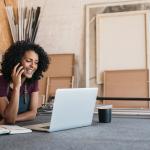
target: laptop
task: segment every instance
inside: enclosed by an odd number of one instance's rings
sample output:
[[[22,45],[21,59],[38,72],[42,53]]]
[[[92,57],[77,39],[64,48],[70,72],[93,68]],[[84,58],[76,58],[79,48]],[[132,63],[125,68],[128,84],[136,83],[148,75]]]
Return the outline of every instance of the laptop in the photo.
[[[57,89],[56,92],[54,101],[52,114],[48,114],[51,115],[51,121],[48,123],[44,123],[26,126],[24,127],[34,130],[41,131],[45,131],[50,132],[63,130],[80,127],[87,126],[91,125],[92,123],[93,116],[96,100],[98,89],[99,88],[72,88],[68,89]]]

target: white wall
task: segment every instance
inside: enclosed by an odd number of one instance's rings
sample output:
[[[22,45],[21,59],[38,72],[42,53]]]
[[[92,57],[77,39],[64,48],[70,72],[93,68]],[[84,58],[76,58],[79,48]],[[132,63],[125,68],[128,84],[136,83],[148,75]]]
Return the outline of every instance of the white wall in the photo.
[[[76,79],[77,83],[76,84],[80,86],[84,86],[85,84],[85,6],[86,4],[103,3],[109,2],[128,1],[126,0],[26,0],[28,4],[33,3],[35,4],[33,5],[41,5],[43,9],[43,11],[41,17],[41,22],[39,28],[37,37],[36,42],[42,45],[48,53],[63,53],[72,52],[76,54],[76,75],[77,75]],[[128,0],[131,1],[135,1],[133,0]]]

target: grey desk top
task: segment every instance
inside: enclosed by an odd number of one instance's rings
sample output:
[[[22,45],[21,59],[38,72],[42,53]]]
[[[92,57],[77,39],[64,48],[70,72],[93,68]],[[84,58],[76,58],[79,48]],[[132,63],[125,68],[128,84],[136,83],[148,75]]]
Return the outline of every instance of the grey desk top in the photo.
[[[32,131],[32,133],[22,134],[8,135],[4,135],[0,136],[0,150],[11,150],[9,149],[16,150],[60,150],[58,149],[65,150],[128,150],[149,150],[150,144],[150,119],[128,118],[112,118],[112,123],[98,123],[98,118],[95,114],[93,121],[93,125],[91,126],[80,128],[73,129],[62,131],[49,133]],[[34,121],[30,121],[18,124],[23,125],[33,124],[37,123],[44,122],[50,118],[46,115],[39,115]]]

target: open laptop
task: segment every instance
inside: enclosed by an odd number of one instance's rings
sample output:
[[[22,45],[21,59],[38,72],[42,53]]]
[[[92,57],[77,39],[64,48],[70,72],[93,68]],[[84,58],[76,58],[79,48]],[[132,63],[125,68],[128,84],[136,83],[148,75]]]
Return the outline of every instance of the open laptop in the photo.
[[[53,110],[51,116],[51,122],[49,123],[45,123],[27,126],[24,127],[29,128],[33,130],[43,131],[47,131],[49,132],[62,130],[80,127],[91,125],[94,111],[96,100],[98,88],[71,88],[69,89],[57,89],[54,101]]]

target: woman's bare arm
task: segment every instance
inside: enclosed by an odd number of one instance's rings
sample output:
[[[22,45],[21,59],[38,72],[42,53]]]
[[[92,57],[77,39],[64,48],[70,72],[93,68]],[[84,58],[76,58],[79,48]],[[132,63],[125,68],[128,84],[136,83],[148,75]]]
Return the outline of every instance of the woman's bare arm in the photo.
[[[23,68],[23,66],[19,66],[19,62],[14,68],[12,73],[11,75],[13,84],[13,88],[10,100],[9,101],[8,105],[7,105],[3,115],[6,122],[6,123],[15,124],[16,119],[18,111],[19,103],[20,92],[21,80],[21,76],[24,71]]]
[[[19,103],[20,89],[21,88],[13,88],[13,89],[12,93],[11,98],[8,105],[7,106],[4,112],[4,118],[6,122],[6,123],[15,124],[16,119],[18,111]]]
[[[5,110],[9,102],[8,101],[7,97],[0,97],[0,124],[5,124],[4,113]]]

